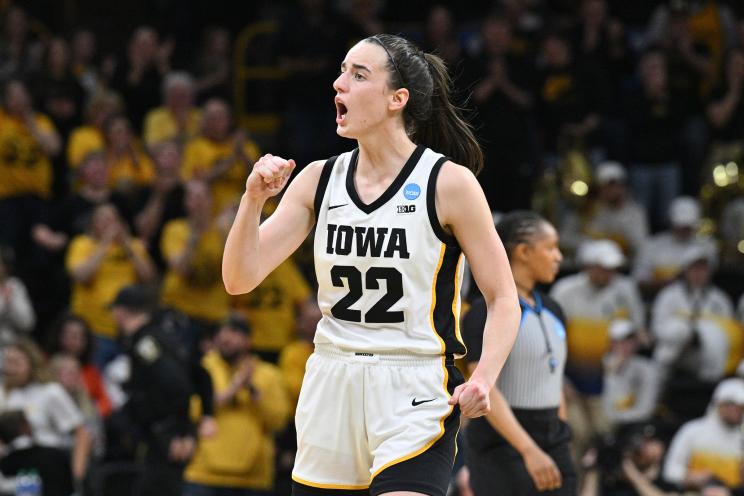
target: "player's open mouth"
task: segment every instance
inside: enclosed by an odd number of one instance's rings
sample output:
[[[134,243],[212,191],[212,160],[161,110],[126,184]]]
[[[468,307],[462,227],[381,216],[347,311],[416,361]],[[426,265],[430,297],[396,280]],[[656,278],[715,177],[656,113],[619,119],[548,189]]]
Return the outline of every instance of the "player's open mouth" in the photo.
[[[340,124],[341,123],[345,120],[346,115],[348,111],[345,105],[341,102],[337,100],[335,102],[337,111],[336,122]]]

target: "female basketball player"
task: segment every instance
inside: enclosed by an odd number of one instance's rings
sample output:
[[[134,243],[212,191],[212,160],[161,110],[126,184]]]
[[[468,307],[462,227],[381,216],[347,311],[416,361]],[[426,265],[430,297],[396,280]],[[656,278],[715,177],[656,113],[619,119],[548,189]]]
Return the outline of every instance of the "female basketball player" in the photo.
[[[296,249],[316,224],[314,248],[319,303],[323,316],[315,335],[315,351],[308,362],[296,415],[298,451],[293,474],[295,495],[347,494],[445,496],[453,461],[459,412],[473,418],[489,411],[488,396],[512,345],[519,322],[518,300],[505,252],[492,223],[488,205],[473,173],[482,165],[482,154],[468,126],[458,115],[449,98],[449,80],[442,60],[393,35],[377,35],[361,41],[348,52],[335,83],[338,135],[357,140],[358,149],[306,167],[290,185],[274,214],[258,227],[263,202],[283,189],[296,163],[267,154],[255,164],[226,243],[222,276],[230,294],[249,292]],[[465,353],[457,328],[463,252],[468,257],[476,279],[489,305],[482,362],[465,385],[453,364],[454,356]]]
[[[573,496],[576,492],[576,477],[569,450],[570,429],[559,417],[563,372],[566,357],[565,330],[562,311],[557,303],[534,289],[537,283],[553,283],[562,258],[558,245],[558,235],[551,224],[534,212],[518,211],[503,216],[496,229],[507,250],[522,309],[520,328],[514,347],[491,394],[491,412],[484,417],[473,420],[466,429],[469,448],[468,463],[471,487],[475,496],[503,495],[526,496],[541,494]],[[480,354],[483,324],[486,319],[486,306],[482,300],[476,300],[464,320],[463,329],[469,352],[467,359],[471,368],[487,359]]]

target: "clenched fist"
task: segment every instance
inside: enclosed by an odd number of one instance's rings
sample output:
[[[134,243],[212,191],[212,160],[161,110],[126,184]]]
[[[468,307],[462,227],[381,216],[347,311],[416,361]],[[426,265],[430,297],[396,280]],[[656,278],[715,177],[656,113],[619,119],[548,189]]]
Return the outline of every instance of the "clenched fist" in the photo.
[[[485,415],[490,412],[490,405],[489,392],[491,387],[484,382],[474,378],[469,381],[456,387],[448,402],[451,405],[459,404],[463,416],[470,418],[475,418]]]
[[[288,160],[269,154],[263,156],[254,164],[253,169],[246,182],[246,193],[255,199],[264,200],[276,195],[284,188],[290,176],[296,165],[293,159]]]

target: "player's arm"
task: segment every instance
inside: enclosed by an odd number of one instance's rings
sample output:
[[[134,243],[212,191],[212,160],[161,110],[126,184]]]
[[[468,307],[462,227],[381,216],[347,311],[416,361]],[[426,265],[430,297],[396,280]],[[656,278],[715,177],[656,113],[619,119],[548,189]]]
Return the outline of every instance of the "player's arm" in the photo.
[[[231,294],[242,294],[252,290],[283,261],[296,250],[312,229],[314,222],[313,202],[323,162],[314,162],[304,169],[291,183],[273,214],[259,226],[260,215],[265,201],[280,192],[287,183],[295,164],[293,160],[288,161],[272,155],[266,155],[257,161],[246,182],[246,187],[235,219],[227,237],[222,264],[222,275],[226,290]]]
[[[438,217],[443,226],[455,236],[470,264],[475,280],[483,295],[487,306],[487,314],[484,332],[481,358],[469,381],[456,389],[451,401],[460,403],[463,415],[470,416],[479,416],[489,412],[489,391],[494,385],[516,338],[520,316],[517,292],[504,247],[496,232],[490,210],[484,194],[474,175],[464,167],[448,162],[443,165],[437,181],[436,202]]]

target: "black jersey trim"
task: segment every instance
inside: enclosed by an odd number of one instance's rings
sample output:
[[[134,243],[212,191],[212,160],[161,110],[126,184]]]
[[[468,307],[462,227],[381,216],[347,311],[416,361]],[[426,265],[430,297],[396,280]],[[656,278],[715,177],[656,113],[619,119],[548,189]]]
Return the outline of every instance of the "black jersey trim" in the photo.
[[[455,405],[440,421],[440,431],[436,437],[419,450],[397,459],[385,465],[373,475],[369,493],[372,496],[400,491],[408,491],[435,496],[446,496],[449,484],[451,468],[457,453],[457,436],[460,425],[460,405]],[[465,381],[462,374],[456,366],[445,359],[443,365],[445,380],[443,386],[450,397],[456,388]]]
[[[358,196],[354,182],[354,176],[358,161],[359,148],[355,149],[352,153],[351,159],[347,170],[346,185],[347,191],[352,201],[359,209],[368,214],[370,214],[381,206],[389,201],[402,186],[405,181],[410,175],[426,149],[424,145],[418,145],[394,180],[382,194],[370,204],[365,204]]]
[[[432,228],[436,236],[444,243],[451,246],[458,246],[455,236],[446,232],[439,221],[436,210],[436,188],[437,178],[443,164],[450,159],[447,157],[440,157],[431,169],[427,187],[427,196],[426,201],[429,220]]]
[[[314,214],[316,222],[318,218],[322,203],[332,170],[336,161],[339,156],[335,156],[328,159],[323,166],[314,198]]]
[[[459,356],[466,355],[467,349],[458,336],[458,329],[459,323],[453,306],[457,293],[459,284],[457,280],[461,251],[459,247],[444,244],[441,262],[434,284],[435,300],[431,317],[434,329],[444,344],[444,353]]]

